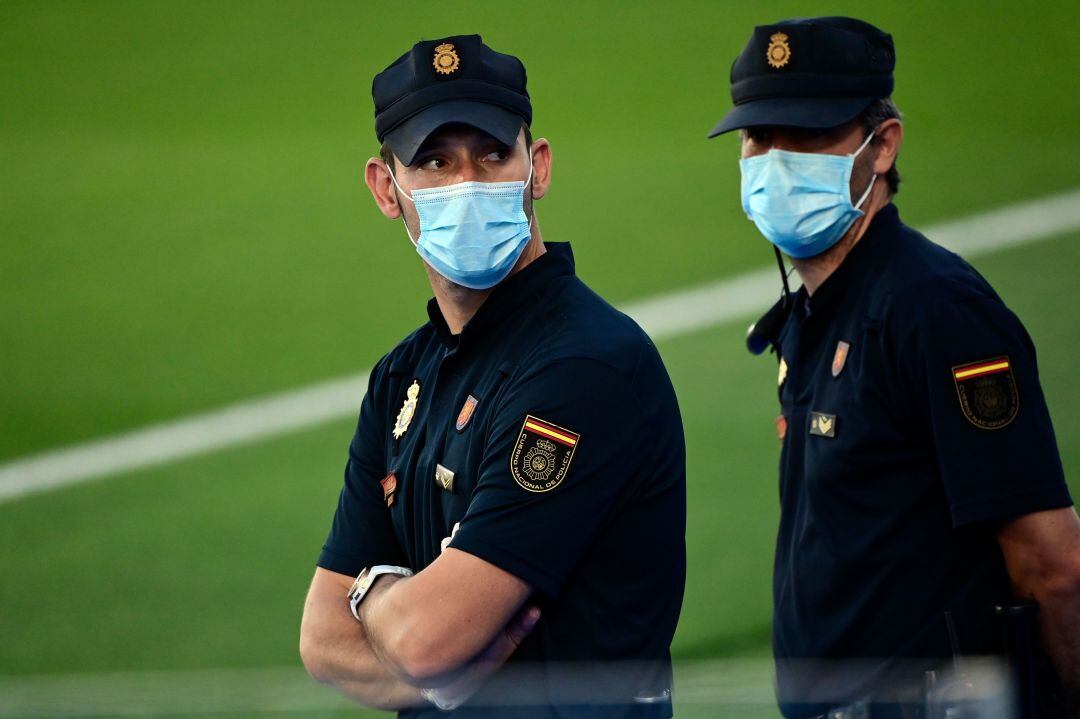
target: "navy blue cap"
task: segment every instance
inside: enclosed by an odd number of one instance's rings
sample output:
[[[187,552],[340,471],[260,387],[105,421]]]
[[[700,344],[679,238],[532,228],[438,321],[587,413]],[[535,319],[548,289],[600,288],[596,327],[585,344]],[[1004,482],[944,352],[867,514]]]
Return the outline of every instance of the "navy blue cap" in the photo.
[[[375,110],[375,127],[378,140],[387,143],[397,158],[406,165],[411,165],[418,149],[427,137],[441,126],[452,123],[465,123],[486,132],[507,145],[514,144],[523,123],[531,126],[532,108],[526,87],[527,79],[525,68],[518,58],[497,52],[485,45],[479,35],[461,35],[420,42],[374,78],[372,88]]]
[[[874,101],[891,95],[894,85],[895,52],[891,36],[866,22],[845,16],[787,20],[756,27],[747,45],[733,63],[730,76],[733,108],[710,133],[709,138],[739,128],[767,125],[816,128],[836,127],[853,119]]]

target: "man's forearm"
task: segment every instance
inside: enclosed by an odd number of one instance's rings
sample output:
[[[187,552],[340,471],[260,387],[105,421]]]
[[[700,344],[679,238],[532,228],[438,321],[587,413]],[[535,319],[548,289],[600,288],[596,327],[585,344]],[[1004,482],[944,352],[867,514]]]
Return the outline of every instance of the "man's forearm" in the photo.
[[[365,597],[359,609],[366,640],[373,656],[385,670],[393,674],[403,683],[416,682],[416,678],[410,672],[411,667],[404,666],[399,654],[400,638],[397,634],[391,636],[392,631],[400,634],[405,617],[398,617],[397,627],[386,620],[393,612],[387,601],[387,593],[393,585],[406,579],[398,576],[385,575],[378,578]]]
[[[418,690],[395,677],[379,660],[373,651],[364,628],[351,614],[344,593],[309,595],[302,624],[300,652],[305,665],[311,675],[320,682],[332,685],[362,704],[383,709],[397,709],[424,704]]]
[[[1065,590],[1044,595],[1040,602],[1040,631],[1043,647],[1053,663],[1064,686],[1071,717],[1080,717],[1080,587],[1074,587],[1071,591]]]

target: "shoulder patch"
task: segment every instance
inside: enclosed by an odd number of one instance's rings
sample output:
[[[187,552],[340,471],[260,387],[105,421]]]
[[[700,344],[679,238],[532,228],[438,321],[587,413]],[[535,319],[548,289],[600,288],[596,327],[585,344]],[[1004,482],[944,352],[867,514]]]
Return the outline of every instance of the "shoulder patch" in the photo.
[[[569,469],[580,435],[527,414],[514,446],[510,459],[510,472],[517,484],[529,492],[542,493],[556,488],[564,479]]]
[[[953,367],[952,372],[962,412],[970,422],[981,429],[994,430],[1003,428],[1012,422],[1018,413],[1019,403],[1018,392],[1010,361],[1007,355]]]

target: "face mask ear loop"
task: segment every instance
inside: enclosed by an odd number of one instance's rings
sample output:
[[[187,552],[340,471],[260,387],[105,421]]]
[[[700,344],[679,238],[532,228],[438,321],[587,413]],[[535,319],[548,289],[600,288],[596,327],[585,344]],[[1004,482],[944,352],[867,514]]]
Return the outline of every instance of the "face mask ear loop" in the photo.
[[[871,132],[857,150],[851,155],[853,158],[858,156],[862,151],[871,141],[875,137],[876,133],[875,132]]]
[[[527,180],[523,189],[528,189],[532,179],[534,168],[533,160],[530,147],[529,158],[530,156],[530,169]],[[529,229],[531,234],[535,218],[535,209],[529,219]],[[524,190],[523,191],[523,203],[524,201]]]
[[[871,181],[858,201],[854,206],[855,209],[859,209],[862,204],[867,198],[871,191],[877,176],[876,172],[872,177]],[[872,131],[867,137],[859,148],[850,156],[853,158],[857,157],[866,147],[877,134]]]
[[[878,175],[874,174],[866,190],[860,198],[858,202],[853,207],[858,210],[862,204],[866,199],[870,193]]]
[[[415,205],[414,199],[401,188],[396,179],[388,163],[387,169],[394,185],[401,195],[407,199]],[[418,246],[418,241],[413,238],[406,222],[403,209],[401,213],[401,218],[405,227],[407,235],[414,246]]]

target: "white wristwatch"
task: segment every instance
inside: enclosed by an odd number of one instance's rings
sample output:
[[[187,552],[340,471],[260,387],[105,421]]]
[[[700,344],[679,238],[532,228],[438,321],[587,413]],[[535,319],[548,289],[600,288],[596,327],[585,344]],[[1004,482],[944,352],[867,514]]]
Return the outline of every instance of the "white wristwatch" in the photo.
[[[379,565],[363,569],[354,582],[347,595],[352,613],[356,619],[360,622],[359,606],[364,597],[379,576],[386,574],[390,574],[405,577],[413,577],[413,571],[404,567],[389,565]]]

